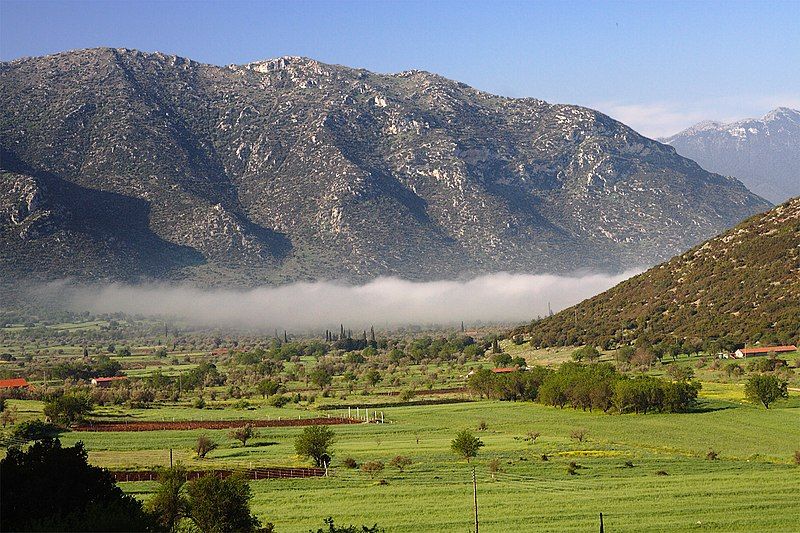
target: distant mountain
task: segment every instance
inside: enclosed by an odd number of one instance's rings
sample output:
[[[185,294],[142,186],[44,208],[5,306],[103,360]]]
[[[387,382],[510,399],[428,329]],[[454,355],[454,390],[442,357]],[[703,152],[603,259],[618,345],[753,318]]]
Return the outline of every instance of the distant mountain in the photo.
[[[800,111],[781,107],[770,112],[760,119],[748,119],[726,124],[715,122],[702,122],[662,141],[674,147],[678,153],[697,162],[706,170],[738,178],[752,191],[776,204],[800,194]]]
[[[495,96],[427,72],[411,71],[386,75],[294,57],[220,67],[162,54],[103,48],[0,63],[0,277],[104,279],[186,279],[198,283],[246,285],[325,278],[366,279],[384,274],[428,280],[494,271],[563,272],[585,269],[617,271],[632,265],[654,264],[770,206],[736,180],[709,173],[664,145],[643,137],[624,125],[588,108]]]
[[[697,337],[703,339],[726,336],[738,342],[773,342],[796,343],[800,334],[800,198],[795,198],[763,214],[756,215],[732,229],[673,259],[625,281],[603,293],[523,329],[532,334],[536,342],[547,345],[617,343],[647,335],[654,340]]]

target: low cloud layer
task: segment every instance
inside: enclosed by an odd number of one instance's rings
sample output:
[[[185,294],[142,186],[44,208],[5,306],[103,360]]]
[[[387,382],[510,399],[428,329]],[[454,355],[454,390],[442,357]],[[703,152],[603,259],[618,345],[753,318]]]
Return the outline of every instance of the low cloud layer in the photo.
[[[137,285],[114,284],[78,287],[59,287],[60,296],[73,310],[100,313],[120,312],[157,317],[172,317],[202,326],[303,330],[335,328],[341,323],[354,327],[444,324],[526,321],[547,313],[548,301],[555,312],[604,290],[634,274],[627,272],[618,275],[596,274],[577,276],[532,275],[498,273],[463,281],[412,282],[394,278],[382,278],[357,286],[331,282],[299,283],[277,287],[264,287],[245,290],[203,289],[182,285],[153,284]]]

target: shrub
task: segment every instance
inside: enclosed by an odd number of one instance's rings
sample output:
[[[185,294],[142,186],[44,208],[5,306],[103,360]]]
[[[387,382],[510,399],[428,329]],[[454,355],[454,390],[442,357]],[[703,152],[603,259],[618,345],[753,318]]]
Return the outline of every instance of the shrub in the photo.
[[[204,409],[206,405],[206,403],[203,397],[199,396],[199,397],[195,398],[192,403],[193,407],[197,409]]]
[[[499,472],[500,472],[500,468],[501,462],[499,459],[492,459],[488,464],[488,469],[493,479],[495,475],[495,474]]]
[[[711,449],[707,452],[706,456],[706,460],[712,461],[717,460],[718,460],[719,456],[718,452],[717,452],[712,449]]]
[[[401,472],[403,472],[405,468],[411,465],[413,461],[409,458],[401,455],[398,455],[392,459],[389,463],[389,465],[397,469]]]
[[[218,445],[208,437],[202,434],[197,440],[195,445],[194,450],[199,458],[205,458],[207,454],[218,447]]]
[[[281,408],[291,401],[291,399],[287,397],[280,394],[275,394],[270,396],[268,400],[268,404],[274,407]]]
[[[327,527],[325,529],[320,528],[315,531],[311,529],[309,533],[381,533],[385,530],[379,528],[377,524],[376,524],[371,527],[365,525],[359,526],[352,525],[346,526],[336,526],[332,517],[329,517],[323,520]]]
[[[800,465],[800,450],[796,450],[794,453],[794,461],[796,465]]]
[[[579,428],[574,430],[570,433],[570,437],[578,442],[582,443],[585,440],[588,433],[588,430],[584,428]]]
[[[378,473],[384,470],[384,463],[380,461],[367,461],[361,465],[362,472],[366,473],[372,478]]]
[[[246,446],[247,441],[255,436],[255,432],[252,425],[249,423],[241,427],[235,428],[231,430],[229,434],[231,438],[238,440],[242,443],[242,446]]]
[[[532,445],[533,444],[541,434],[540,432],[536,431],[529,431],[526,435],[525,440],[530,441]]]
[[[348,457],[344,459],[342,463],[345,467],[350,469],[354,469],[358,467],[358,464],[355,459],[351,457]]]
[[[483,421],[480,421],[477,427],[478,430],[483,431],[487,430],[488,428],[486,421],[481,420]]]

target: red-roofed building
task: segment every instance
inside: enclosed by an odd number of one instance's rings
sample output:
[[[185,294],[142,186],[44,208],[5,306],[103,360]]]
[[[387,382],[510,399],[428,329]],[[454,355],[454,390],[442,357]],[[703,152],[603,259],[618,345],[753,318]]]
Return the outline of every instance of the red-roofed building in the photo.
[[[12,379],[6,379],[0,380],[0,389],[14,389],[25,388],[29,387],[29,383],[23,378],[14,378]]]
[[[112,377],[100,377],[91,379],[91,385],[99,387],[109,387],[116,382],[125,381],[128,379],[126,376],[116,376]]]
[[[520,370],[520,368],[516,367],[502,367],[500,368],[496,368],[492,369],[493,374],[494,373],[512,373]]]
[[[797,347],[794,345],[786,345],[784,346],[776,346],[754,347],[738,349],[733,354],[735,358],[743,358],[755,356],[762,356],[774,353],[774,354],[787,353],[797,351]]]

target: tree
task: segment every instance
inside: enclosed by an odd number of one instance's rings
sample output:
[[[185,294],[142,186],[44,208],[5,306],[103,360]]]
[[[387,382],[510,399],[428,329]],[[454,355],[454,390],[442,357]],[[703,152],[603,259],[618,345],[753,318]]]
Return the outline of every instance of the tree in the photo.
[[[321,389],[323,389],[327,386],[331,384],[332,380],[331,374],[324,368],[318,366],[309,374],[309,378],[312,383]]]
[[[271,396],[277,393],[279,389],[279,384],[274,381],[270,379],[263,379],[258,385],[258,391],[262,396],[262,398],[266,398],[267,396]]]
[[[762,403],[767,410],[770,404],[777,400],[788,398],[788,383],[776,376],[762,374],[753,376],[748,380],[745,386],[745,395],[750,401]]]
[[[249,503],[252,497],[249,485],[243,477],[236,475],[225,478],[221,478],[211,475],[206,475],[188,483],[187,487],[188,501],[188,515],[200,531],[204,533],[251,532],[256,530],[260,524],[259,520],[254,516],[250,514]]]
[[[376,385],[383,379],[379,371],[375,369],[369,369],[364,375],[365,379],[369,385],[374,387]]]
[[[377,474],[384,470],[384,463],[380,461],[366,461],[361,466],[361,470],[366,473],[372,478]]]
[[[252,424],[247,424],[241,427],[235,428],[229,432],[230,437],[240,441],[242,444],[242,446],[246,446],[247,441],[255,436],[255,433]]]
[[[582,443],[585,439],[588,433],[588,430],[584,428],[579,428],[574,430],[570,433],[570,437],[578,442]]]
[[[600,353],[595,346],[591,345],[587,345],[574,351],[572,355],[573,360],[579,362],[585,360],[592,362],[596,361],[600,357]]]
[[[183,488],[186,482],[186,470],[179,464],[173,467],[162,469],[159,473],[158,480],[159,484],[154,495],[147,503],[148,510],[154,514],[159,523],[166,532],[173,532],[177,530],[180,519],[188,515],[189,503],[183,493]]]
[[[413,461],[409,458],[401,455],[398,455],[392,459],[389,463],[389,465],[396,468],[401,472],[403,472],[405,468],[411,465]]]
[[[471,458],[476,457],[479,449],[485,445],[480,438],[474,436],[467,430],[463,430],[458,433],[451,443],[451,450],[458,455],[464,458],[469,462]]]
[[[322,467],[326,465],[324,459],[328,458],[328,451],[335,439],[335,433],[327,426],[310,426],[305,428],[301,434],[295,440],[295,448],[296,452],[299,456],[312,459],[317,467]]]
[[[61,423],[69,425],[80,420],[93,409],[94,403],[87,393],[67,393],[61,396],[56,397],[46,402],[44,406],[44,413],[47,418],[54,422]]]
[[[18,442],[23,441],[34,441],[49,438],[56,438],[63,429],[50,423],[47,423],[37,419],[37,420],[24,421],[17,425],[12,433],[12,438]]]
[[[134,497],[126,494],[116,485],[112,476],[106,470],[87,464],[88,454],[80,441],[71,447],[63,447],[58,439],[46,438],[33,444],[25,452],[16,447],[9,448],[7,455],[0,462],[0,495],[0,513],[3,531],[146,531],[154,529],[155,521],[149,514],[143,511],[141,503]]]
[[[208,453],[218,447],[218,445],[208,437],[204,435],[202,435],[197,439],[194,450],[199,458],[205,458]]]

